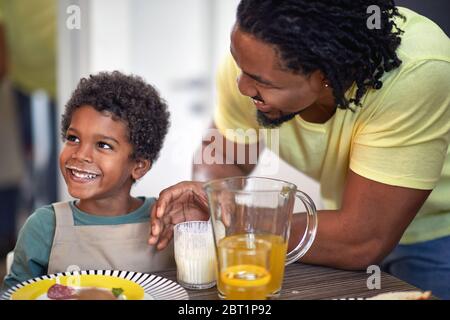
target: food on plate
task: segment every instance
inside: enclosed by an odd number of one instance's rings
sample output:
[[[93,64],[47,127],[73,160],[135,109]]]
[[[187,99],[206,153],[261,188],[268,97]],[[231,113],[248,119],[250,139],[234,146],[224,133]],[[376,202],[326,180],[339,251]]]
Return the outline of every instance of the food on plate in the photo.
[[[114,300],[125,299],[122,288],[114,288],[110,290],[101,288],[92,287],[80,288],[76,288],[59,284],[55,284],[48,289],[47,296],[49,299],[58,300]]]
[[[431,296],[431,291],[424,291],[426,292],[418,291],[397,291],[399,292],[394,292],[382,293],[372,297],[366,299],[369,300],[428,300]]]
[[[76,293],[76,289],[73,288],[68,286],[57,284],[55,284],[48,289],[47,295],[49,299],[59,300],[72,299]]]
[[[75,300],[117,300],[118,298],[112,292],[105,289],[91,288],[83,288],[79,290],[75,296]]]

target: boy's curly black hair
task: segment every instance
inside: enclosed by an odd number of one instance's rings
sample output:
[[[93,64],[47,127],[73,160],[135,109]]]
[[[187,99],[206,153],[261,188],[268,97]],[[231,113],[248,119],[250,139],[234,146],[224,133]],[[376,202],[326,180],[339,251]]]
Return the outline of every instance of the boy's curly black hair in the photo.
[[[281,61],[281,67],[294,73],[307,75],[316,70],[322,71],[329,82],[338,107],[345,109],[349,107],[350,101],[360,106],[360,100],[369,88],[380,89],[382,85],[380,79],[384,73],[396,68],[402,63],[395,52],[401,41],[400,36],[403,31],[398,28],[394,20],[395,16],[405,19],[398,11],[393,0],[241,0],[237,12],[237,23],[241,31],[251,34],[260,40],[274,46]],[[380,15],[381,29],[369,29],[367,23],[373,12],[367,13],[368,7],[374,5],[380,9]],[[356,95],[348,101],[345,97],[345,90],[351,83],[356,83],[357,87]]]
[[[65,111],[62,117],[61,130],[62,137],[64,142],[74,111],[78,108],[85,105],[91,106],[100,112],[107,112],[111,114],[114,120],[120,120],[127,124],[130,143],[133,147],[132,159],[145,159],[154,162],[157,158],[162,147],[164,139],[168,131],[170,115],[166,104],[155,89],[140,77],[133,75],[125,75],[117,71],[112,72],[104,72],[81,79],[77,87],[65,107]]]

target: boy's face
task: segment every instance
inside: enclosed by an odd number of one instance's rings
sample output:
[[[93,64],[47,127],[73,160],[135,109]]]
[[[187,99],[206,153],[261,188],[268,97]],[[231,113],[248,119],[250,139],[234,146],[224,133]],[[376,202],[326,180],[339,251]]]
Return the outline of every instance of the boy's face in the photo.
[[[112,197],[116,198],[121,196],[128,197],[133,180],[139,178],[145,174],[140,171],[143,167],[142,162],[134,160],[130,157],[133,151],[127,135],[128,130],[126,124],[121,121],[116,121],[106,113],[101,113],[90,106],[82,106],[74,111],[69,128],[66,133],[66,141],[60,155],[60,169],[67,185],[70,195],[81,200],[98,200]]]

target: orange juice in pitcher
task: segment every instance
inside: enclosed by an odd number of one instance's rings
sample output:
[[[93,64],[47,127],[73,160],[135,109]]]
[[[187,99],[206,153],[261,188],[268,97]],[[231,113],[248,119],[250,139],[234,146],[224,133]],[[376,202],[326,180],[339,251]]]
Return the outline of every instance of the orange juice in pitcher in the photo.
[[[222,294],[226,299],[233,300],[264,300],[267,296],[267,286],[270,280],[270,274],[268,270],[263,267],[255,265],[236,265],[234,266],[228,267],[221,271],[219,283],[220,288],[219,289]]]
[[[267,287],[268,291],[268,295],[274,292],[278,292],[281,288],[284,276],[285,265],[287,248],[287,242],[280,236],[268,234],[260,234],[255,236],[258,237],[256,238],[265,240],[271,243],[271,251],[269,264],[270,264],[269,270],[271,275],[270,281]]]
[[[266,299],[268,291],[268,286],[271,280],[270,265],[271,243],[262,239],[257,239],[253,234],[245,234],[222,238],[218,246],[219,270],[219,275],[217,283],[219,294],[221,298],[237,300],[261,300]]]
[[[219,258],[226,259],[219,263],[219,271],[218,282],[219,296],[226,296],[225,292],[232,287],[225,287],[225,283],[239,283],[241,288],[245,287],[243,283],[234,281],[236,269],[229,270],[233,276],[224,276],[219,272],[224,272],[229,266],[250,265],[264,266],[260,263],[238,263],[232,259],[237,255],[221,252],[227,247],[234,248],[234,253],[251,251],[252,242],[257,249],[260,243],[270,243],[270,253],[266,269],[271,276],[266,286],[267,297],[272,298],[279,296],[284,276],[285,265],[292,263],[302,257],[309,249],[314,241],[317,229],[317,213],[313,201],[293,184],[285,181],[275,179],[256,177],[231,177],[211,181],[205,184],[204,188],[207,193],[216,249]],[[306,210],[306,224],[303,236],[299,237],[297,246],[290,252],[286,253],[295,201],[297,198],[302,202]],[[250,273],[247,266],[241,266],[237,273],[248,278],[258,278],[261,273],[254,271],[254,276],[246,276]],[[266,280],[252,283],[262,291],[262,282],[267,281],[267,276],[260,276]],[[245,244],[240,249],[235,243]],[[241,293],[246,290],[241,289]]]
[[[256,239],[267,241],[271,245],[269,257],[269,263],[268,270],[270,274],[270,280],[266,287],[268,296],[273,292],[277,291],[281,286],[283,279],[284,275],[285,263],[285,259],[287,248],[287,244],[282,237],[274,235],[268,234],[252,234],[251,236],[244,234],[237,235],[231,236],[221,240],[218,245],[219,251],[224,247],[230,247],[232,243],[241,243],[245,241],[245,238],[252,237]],[[233,260],[232,257],[229,257],[230,260]],[[249,243],[247,238],[247,243]]]

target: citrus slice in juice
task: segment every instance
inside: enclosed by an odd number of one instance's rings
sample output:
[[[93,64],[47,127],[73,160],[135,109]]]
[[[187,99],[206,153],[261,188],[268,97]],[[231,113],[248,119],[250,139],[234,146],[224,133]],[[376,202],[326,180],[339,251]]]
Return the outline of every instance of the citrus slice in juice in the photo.
[[[239,287],[255,287],[267,285],[269,283],[271,276],[268,270],[263,267],[255,265],[242,264],[244,265],[237,265],[228,267],[221,272],[221,279],[223,283],[230,286]]]

